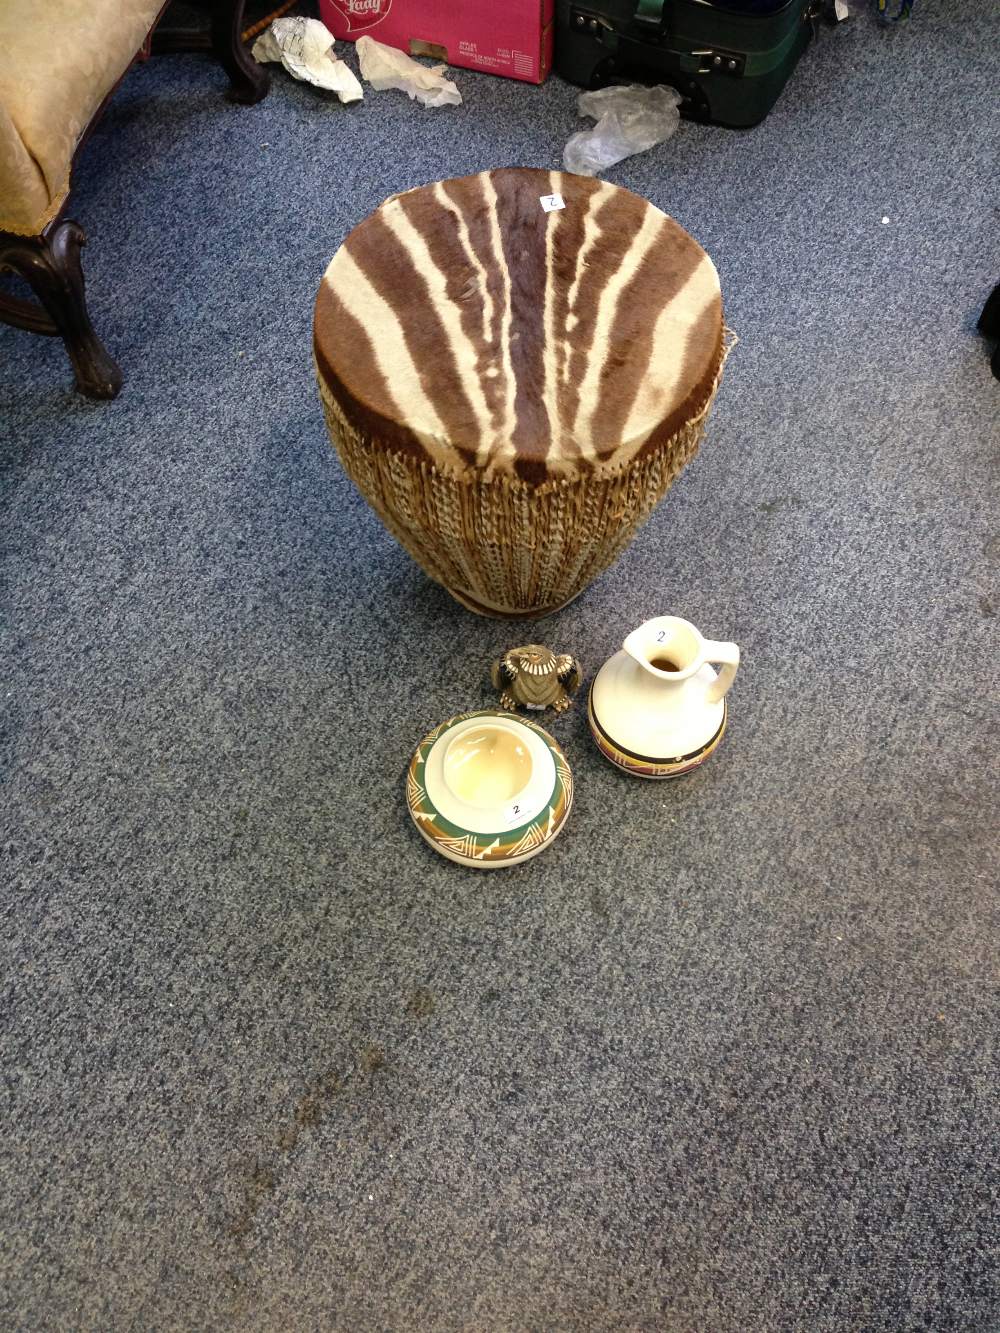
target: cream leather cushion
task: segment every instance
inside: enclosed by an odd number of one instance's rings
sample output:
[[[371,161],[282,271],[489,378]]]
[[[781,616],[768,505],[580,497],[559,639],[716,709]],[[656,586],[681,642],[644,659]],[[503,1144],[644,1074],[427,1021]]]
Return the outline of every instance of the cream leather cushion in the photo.
[[[55,216],[68,193],[71,161],[79,140],[105,97],[126,71],[162,8],[162,0],[0,0],[0,229],[23,234],[37,234]]]

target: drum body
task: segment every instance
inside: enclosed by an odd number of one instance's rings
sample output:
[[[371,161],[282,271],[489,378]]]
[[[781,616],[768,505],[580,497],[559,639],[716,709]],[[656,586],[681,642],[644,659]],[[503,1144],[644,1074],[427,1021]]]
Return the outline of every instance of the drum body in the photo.
[[[558,172],[506,169],[428,186],[391,198],[349,235],[327,270],[317,298],[313,351],[329,432],[346,471],[386,526],[425,571],[471,610],[493,616],[529,618],[548,614],[571,600],[621,553],[699,445],[725,357],[718,276],[706,253],[677,223],[634,194],[599,181]]]

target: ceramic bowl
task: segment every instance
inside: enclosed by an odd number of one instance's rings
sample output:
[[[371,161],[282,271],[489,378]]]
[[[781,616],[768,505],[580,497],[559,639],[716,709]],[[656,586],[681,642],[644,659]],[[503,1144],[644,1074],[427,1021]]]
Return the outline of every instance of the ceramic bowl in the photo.
[[[414,753],[407,776],[407,803],[417,829],[434,849],[451,860],[480,870],[518,864],[538,854],[553,841],[564,825],[572,803],[572,775],[559,744],[537,724],[510,714],[488,710],[456,715],[425,736]]]

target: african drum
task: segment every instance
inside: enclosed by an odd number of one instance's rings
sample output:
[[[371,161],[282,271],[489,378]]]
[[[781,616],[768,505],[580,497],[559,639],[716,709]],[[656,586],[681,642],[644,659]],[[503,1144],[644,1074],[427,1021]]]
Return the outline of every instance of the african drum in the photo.
[[[542,170],[504,169],[429,185],[392,197],[352,231],[329,265],[316,298],[314,356],[328,428],[345,469],[387,527],[424,570],[470,610],[494,616],[536,617],[560,608],[617,558],[699,445],[724,361],[724,326],[718,275],[706,252],[676,222],[642,198],[599,180]]]

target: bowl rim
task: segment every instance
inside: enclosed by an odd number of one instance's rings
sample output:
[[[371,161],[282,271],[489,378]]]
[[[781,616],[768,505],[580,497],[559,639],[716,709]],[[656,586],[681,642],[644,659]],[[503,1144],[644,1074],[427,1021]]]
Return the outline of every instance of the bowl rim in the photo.
[[[552,751],[539,734],[508,715],[501,718],[474,718],[466,719],[443,732],[428,752],[425,764],[426,787],[429,799],[437,811],[454,825],[468,832],[497,834],[519,827],[527,827],[552,798],[556,776]],[[528,752],[531,770],[527,783],[506,801],[487,806],[464,800],[450,787],[446,771],[447,759],[452,747],[470,732],[490,724],[521,740]],[[512,807],[519,806],[525,817],[512,823],[509,814]]]

